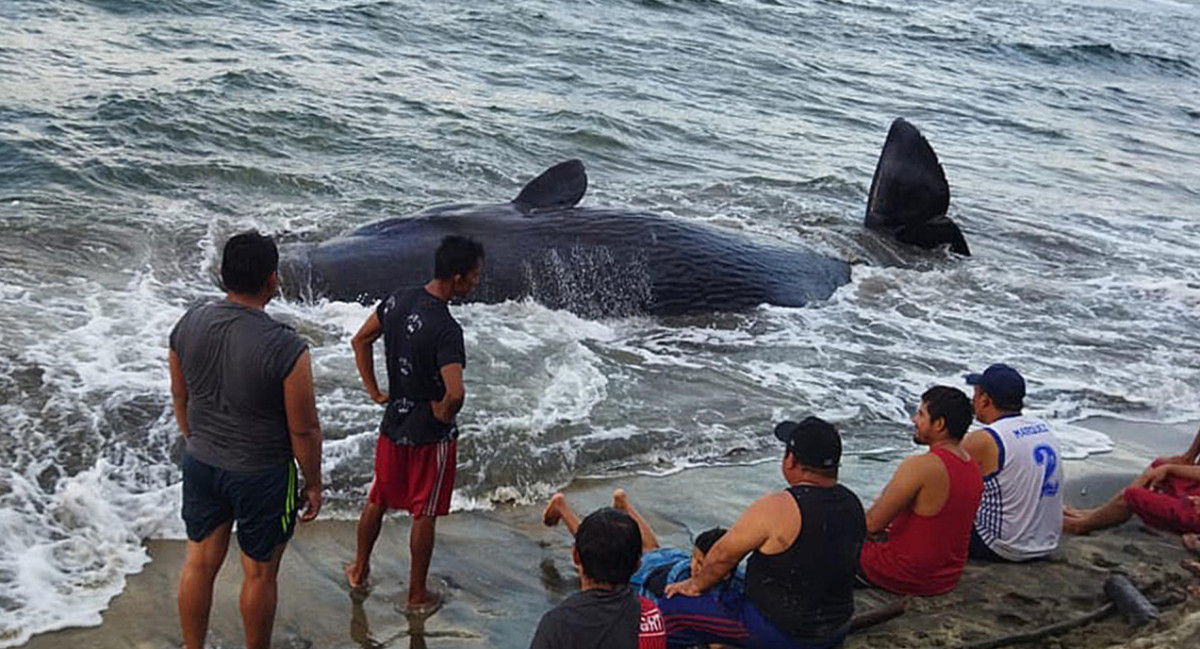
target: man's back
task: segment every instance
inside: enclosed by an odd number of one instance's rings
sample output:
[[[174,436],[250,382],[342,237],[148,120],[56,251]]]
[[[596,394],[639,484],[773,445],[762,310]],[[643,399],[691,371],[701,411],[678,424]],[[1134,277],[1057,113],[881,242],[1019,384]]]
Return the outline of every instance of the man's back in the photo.
[[[398,443],[418,445],[456,438],[458,429],[452,424],[445,424],[434,419],[430,404],[443,398],[446,388],[440,372],[442,366],[451,363],[465,364],[465,352],[461,328],[451,315],[446,304],[422,288],[401,290],[382,302],[376,312],[383,327],[390,399],[382,426],[384,433]]]
[[[1005,559],[1019,561],[1045,556],[1057,547],[1062,525],[1062,469],[1057,438],[1045,422],[1014,413],[1000,417],[982,430],[971,434],[989,434],[997,447],[997,471],[984,477],[984,492],[975,523],[975,530],[988,547]]]
[[[909,507],[900,512],[888,525],[886,540],[865,543],[861,557],[861,571],[871,583],[896,593],[926,596],[948,592],[956,586],[967,560],[970,532],[981,498],[983,486],[979,467],[968,455],[937,447],[924,456],[915,456],[910,462],[920,461],[919,475],[923,482],[920,494]],[[930,503],[921,503],[927,491],[933,496]]]
[[[575,593],[543,616],[531,644],[531,649],[666,649],[666,632],[662,614],[654,603],[642,597],[636,596],[627,584],[613,589],[594,588]]]
[[[170,346],[180,359],[188,391],[187,416],[190,428],[188,450],[201,461],[230,471],[253,472],[275,467],[292,459],[292,452],[284,407],[283,382],[307,346],[292,328],[273,320],[263,311],[223,300],[193,307],[177,323],[170,336]]]
[[[853,588],[854,574],[865,535],[865,522],[863,508],[857,496],[840,484],[828,487],[800,484],[787,489],[799,510],[800,532],[789,547],[775,554],[765,554],[756,550],[749,559],[746,576],[746,598],[780,630],[795,640],[820,642],[843,632],[853,613]]]

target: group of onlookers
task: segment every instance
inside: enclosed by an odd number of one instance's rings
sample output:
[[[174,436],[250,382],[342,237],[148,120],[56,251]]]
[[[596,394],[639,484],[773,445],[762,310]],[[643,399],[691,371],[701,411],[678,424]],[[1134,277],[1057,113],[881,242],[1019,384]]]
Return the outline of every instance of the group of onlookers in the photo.
[[[855,587],[876,587],[904,595],[938,595],[956,587],[968,558],[1016,562],[1042,558],[1056,549],[1061,531],[1082,532],[1122,522],[1136,512],[1149,524],[1179,532],[1200,533],[1200,432],[1186,455],[1161,459],[1105,506],[1084,512],[1063,507],[1063,473],[1057,438],[1045,422],[1022,414],[1026,382],[1014,368],[997,363],[965,378],[974,396],[944,385],[926,390],[912,419],[914,441],[930,450],[904,460],[869,510],[837,479],[843,448],[838,430],[817,416],[778,424],[773,433],[784,446],[781,469],[788,487],[755,500],[728,529],[714,528],[699,535],[691,552],[661,547],[653,531],[619,489],[612,505],[580,520],[558,493],[543,513],[548,526],[562,521],[575,538],[573,555],[582,588],[543,617],[532,647],[659,647],[703,644],[818,649],[840,645],[851,628]],[[292,328],[273,320],[262,310],[278,289],[278,251],[271,239],[253,232],[232,236],[224,248],[220,271],[226,298],[190,308],[171,331],[169,361],[175,416],[184,438],[182,511],[189,545],[179,585],[178,609],[186,647],[198,649],[205,643],[214,582],[236,522],[244,575],[240,602],[248,648],[269,647],[277,597],[276,574],[296,522],[315,519],[322,503],[320,433],[308,347]],[[479,285],[484,252],[480,243],[449,235],[434,252],[434,278],[422,287],[403,287],[380,303],[351,340],[358,370],[369,397],[385,408],[376,445],[374,478],[358,523],[356,558],[344,571],[351,589],[368,584],[371,555],[387,510],[407,510],[412,516],[408,613],[430,615],[441,599],[425,585],[434,546],[436,518],[448,514],[456,467],[457,414],[465,401],[463,332],[446,305]],[[383,339],[389,391],[380,390],[374,367],[374,342]],[[1200,553],[1200,540],[1192,534],[1184,542]],[[984,427],[968,433],[973,419]]]
[[[627,558],[628,571],[617,581],[582,580],[584,593],[598,589],[640,603],[641,626],[625,625],[626,646],[633,646],[634,628],[641,628],[640,647],[660,647],[665,640],[644,630],[665,628],[668,646],[715,644],[771,648],[818,648],[840,646],[851,628],[855,588],[878,587],[898,594],[928,596],[948,592],[957,585],[969,556],[990,561],[1023,561],[1044,556],[1056,548],[1062,524],[1062,473],[1056,437],[1044,422],[1022,415],[1025,381],[1015,369],[999,363],[965,379],[974,389],[973,399],[954,387],[938,386],[925,391],[913,419],[915,442],[930,451],[904,460],[871,508],[865,511],[856,495],[837,481],[843,446],[837,429],[817,416],[778,424],[774,435],[785,445],[781,469],[788,488],[756,499],[727,530],[713,529],[700,534],[692,554],[659,548],[656,537],[619,489],[612,506],[592,515],[613,522],[604,534],[613,539],[617,525],[636,531],[641,544],[627,543],[629,555],[647,552],[641,568]],[[594,634],[568,635],[560,609],[548,613],[534,638],[533,647],[597,647]],[[554,495],[543,518],[550,526],[563,519],[576,538],[577,560],[580,544],[590,542],[561,493]],[[563,603],[577,613],[588,595],[582,593]],[[968,434],[973,418],[986,426]],[[582,574],[590,574],[587,562],[578,562]]]

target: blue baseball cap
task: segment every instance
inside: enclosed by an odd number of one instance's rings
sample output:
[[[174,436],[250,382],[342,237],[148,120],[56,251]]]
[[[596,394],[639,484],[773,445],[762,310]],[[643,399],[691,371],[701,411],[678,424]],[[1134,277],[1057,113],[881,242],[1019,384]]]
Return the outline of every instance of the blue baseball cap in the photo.
[[[1017,370],[1003,363],[997,363],[990,366],[981,373],[973,373],[965,375],[965,380],[968,385],[978,386],[998,404],[1021,407],[1026,393],[1026,387],[1024,379]]]

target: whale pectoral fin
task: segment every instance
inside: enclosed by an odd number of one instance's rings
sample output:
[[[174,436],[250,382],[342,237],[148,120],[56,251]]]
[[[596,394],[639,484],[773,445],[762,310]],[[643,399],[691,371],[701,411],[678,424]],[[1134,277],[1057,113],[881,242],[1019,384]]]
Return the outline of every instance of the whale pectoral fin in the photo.
[[[548,169],[527,184],[512,202],[520,209],[525,212],[557,208],[568,208],[574,206],[585,194],[587,187],[587,178],[585,168],[582,162],[575,158],[558,164]]]
[[[916,127],[902,118],[897,118],[891,126],[877,165],[870,190],[864,225],[869,228],[893,234],[903,242],[930,248],[948,242],[956,253],[969,254],[962,232],[945,216],[949,206],[950,193],[943,169],[930,145]],[[911,240],[902,239],[901,232],[909,232]]]

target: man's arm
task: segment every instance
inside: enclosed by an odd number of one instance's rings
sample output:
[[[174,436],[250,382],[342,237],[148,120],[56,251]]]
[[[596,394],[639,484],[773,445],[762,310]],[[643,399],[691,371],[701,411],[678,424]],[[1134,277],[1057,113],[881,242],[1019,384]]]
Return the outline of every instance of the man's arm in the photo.
[[[1154,481],[1151,487],[1157,486],[1165,477],[1172,476],[1178,477],[1192,481],[1200,482],[1200,465],[1166,465],[1158,467],[1165,470],[1164,475],[1161,479]]]
[[[440,373],[445,387],[445,394],[441,400],[432,403],[432,412],[435,418],[446,424],[450,423],[461,409],[465,401],[465,387],[463,383],[463,365],[458,363],[450,363],[441,367]]]
[[[1162,458],[1162,463],[1167,464],[1179,464],[1192,465],[1196,464],[1198,457],[1200,457],[1200,430],[1198,430],[1189,448],[1184,454]]]
[[[978,429],[967,434],[960,445],[975,461],[979,466],[983,475],[987,476],[996,472],[999,468],[999,450],[990,432],[984,429]]]
[[[682,582],[668,585],[665,592],[668,597],[678,594],[689,596],[697,596],[723,580],[747,554],[762,547],[769,539],[772,531],[783,514],[782,505],[793,506],[792,497],[784,491],[767,495],[754,502],[747,508],[724,536],[712,546],[706,555],[703,567],[699,573]]]
[[[377,403],[386,404],[390,396],[379,389],[374,368],[374,361],[373,344],[382,334],[383,330],[382,325],[376,313],[372,313],[367,319],[352,339],[351,344],[354,351],[356,366],[361,379],[371,399]]]
[[[300,466],[305,482],[303,491],[306,501],[306,508],[300,519],[303,523],[315,519],[322,505],[322,476],[321,469],[323,440],[316,408],[310,354],[306,349],[298,358],[283,384],[286,417],[293,453]]]
[[[175,419],[182,435],[186,440],[190,435],[190,430],[187,418],[188,395],[185,377],[182,368],[181,361],[173,348],[169,353],[170,390],[173,402]]]
[[[924,467],[925,462],[928,458],[922,455],[908,458],[901,463],[896,472],[879,497],[866,513],[866,530],[868,535],[878,534],[884,531],[894,518],[903,511],[912,507],[926,481]]]

